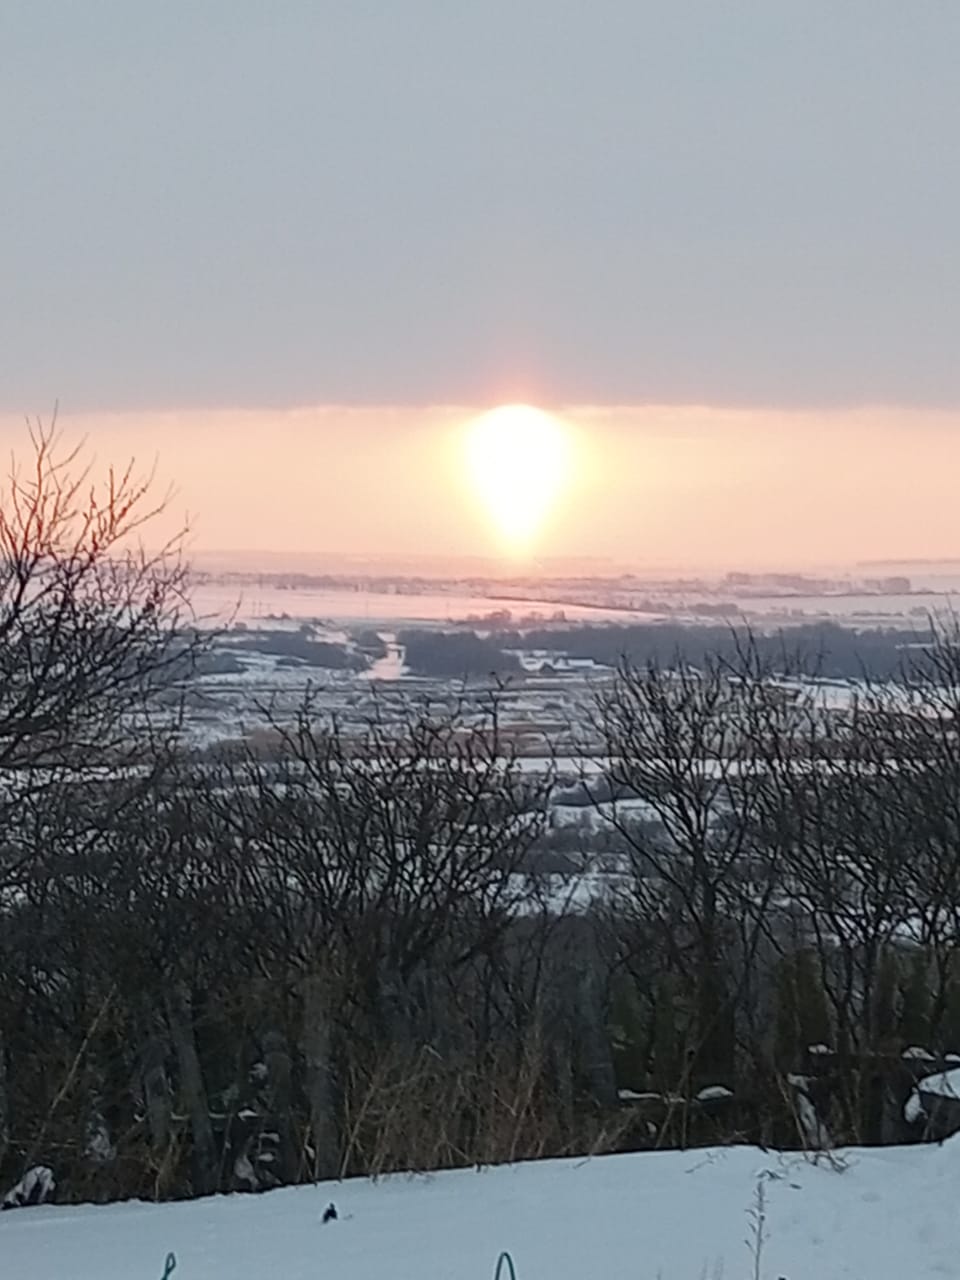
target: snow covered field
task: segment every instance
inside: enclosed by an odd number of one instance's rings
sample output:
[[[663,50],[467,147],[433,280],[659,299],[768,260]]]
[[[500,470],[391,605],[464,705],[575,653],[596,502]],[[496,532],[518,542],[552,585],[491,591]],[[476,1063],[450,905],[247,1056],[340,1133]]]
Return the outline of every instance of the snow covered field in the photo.
[[[753,1232],[749,1215],[759,1181],[765,1189],[768,1237],[758,1274],[766,1280],[920,1280],[960,1276],[960,1216],[956,1209],[960,1170],[960,1139],[944,1145],[850,1152],[842,1158],[843,1171],[796,1157],[739,1149],[615,1157],[372,1183],[362,1182],[160,1207],[137,1204],[100,1208],[39,1208],[0,1214],[0,1278],[29,1280],[160,1280],[169,1250],[178,1255],[173,1280],[490,1280],[500,1251],[511,1250],[522,1280],[754,1280],[753,1260],[745,1241]],[[339,1219],[323,1225],[324,1209],[333,1200]]]

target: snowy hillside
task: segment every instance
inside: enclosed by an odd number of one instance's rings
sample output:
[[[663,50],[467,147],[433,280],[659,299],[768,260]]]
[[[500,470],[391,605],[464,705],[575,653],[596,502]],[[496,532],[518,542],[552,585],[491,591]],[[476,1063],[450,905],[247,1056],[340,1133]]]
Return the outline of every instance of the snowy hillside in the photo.
[[[137,1204],[104,1208],[43,1207],[0,1215],[0,1276],[46,1280],[160,1280],[169,1250],[177,1254],[176,1280],[470,1280],[491,1280],[499,1251],[512,1250],[519,1280],[712,1280],[753,1280],[753,1261],[747,1246],[758,1179],[766,1189],[767,1221],[761,1276],[774,1280],[923,1280],[960,1275],[960,1216],[955,1211],[960,1172],[960,1140],[946,1145],[852,1152],[843,1159],[844,1170],[749,1149],[627,1156],[371,1183],[362,1182],[160,1207]],[[334,1200],[339,1220],[323,1224],[324,1209]]]

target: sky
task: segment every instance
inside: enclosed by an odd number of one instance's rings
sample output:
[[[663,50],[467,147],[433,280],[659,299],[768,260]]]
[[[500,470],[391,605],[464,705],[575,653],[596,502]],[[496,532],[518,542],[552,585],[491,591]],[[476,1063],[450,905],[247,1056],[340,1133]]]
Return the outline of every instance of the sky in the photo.
[[[954,162],[960,127],[960,7],[948,0],[662,0],[282,0],[6,0],[0,8],[0,298],[0,443],[16,445],[23,416],[60,408],[66,429],[87,433],[98,449],[157,459],[194,515],[203,545],[357,548],[378,536],[412,549],[439,536],[468,551],[489,536],[448,469],[458,425],[486,406],[520,399],[563,411],[588,437],[589,474],[556,510],[549,545],[602,554],[614,543],[655,541],[664,557],[756,554],[756,528],[767,529],[765,552],[789,557],[806,546],[960,555],[960,520],[929,506],[960,449],[960,246],[960,170]],[[308,510],[291,510],[291,493],[310,493]],[[898,506],[880,508],[893,482]]]
[[[468,436],[477,414],[470,406],[147,412],[136,415],[136,432],[127,413],[78,415],[69,420],[72,440],[85,438],[99,463],[129,458],[132,435],[164,444],[158,453],[139,452],[140,473],[156,468],[155,493],[174,492],[157,532],[169,537],[188,524],[192,551],[307,552],[436,560],[479,556],[508,572],[547,560],[599,557],[638,569],[667,570],[797,567],[842,569],[859,560],[960,557],[956,493],[960,464],[960,432],[956,416],[947,411],[866,409],[826,415],[817,410],[763,411],[662,405],[643,408],[572,406],[558,414],[576,445],[570,476],[536,543],[519,559],[503,546],[466,463]],[[16,421],[0,417],[0,439],[16,437]]]

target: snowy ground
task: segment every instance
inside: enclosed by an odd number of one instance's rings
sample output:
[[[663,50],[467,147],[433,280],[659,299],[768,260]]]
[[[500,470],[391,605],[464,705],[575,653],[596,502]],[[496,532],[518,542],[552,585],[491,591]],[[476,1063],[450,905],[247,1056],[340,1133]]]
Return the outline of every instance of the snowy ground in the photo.
[[[103,1208],[41,1208],[0,1214],[0,1277],[7,1280],[160,1280],[168,1251],[175,1251],[179,1263],[173,1280],[418,1280],[492,1280],[499,1251],[511,1250],[522,1280],[753,1280],[753,1262],[745,1242],[752,1229],[748,1215],[760,1179],[766,1191],[769,1236],[759,1275],[769,1280],[922,1280],[960,1276],[960,1215],[956,1210],[960,1170],[960,1140],[946,1145],[852,1152],[843,1159],[845,1171],[749,1149],[630,1156],[370,1183],[362,1182],[161,1207],[136,1204]],[[323,1226],[323,1210],[334,1200],[340,1219]]]

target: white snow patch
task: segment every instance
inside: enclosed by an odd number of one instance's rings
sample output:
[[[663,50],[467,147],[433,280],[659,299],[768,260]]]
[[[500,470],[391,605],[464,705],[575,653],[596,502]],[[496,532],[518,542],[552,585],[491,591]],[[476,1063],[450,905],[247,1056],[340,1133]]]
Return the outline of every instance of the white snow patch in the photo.
[[[45,1166],[36,1166],[29,1169],[16,1185],[9,1190],[2,1200],[2,1208],[8,1210],[27,1205],[41,1205],[52,1197],[56,1189],[56,1181],[52,1170]]]
[[[705,1087],[697,1095],[697,1101],[702,1103],[714,1101],[730,1099],[734,1097],[734,1093],[729,1088],[719,1085]]]
[[[925,1110],[919,1092],[915,1090],[910,1095],[904,1105],[903,1113],[904,1119],[908,1124],[915,1124],[920,1122],[925,1116]]]
[[[918,1088],[921,1093],[936,1097],[951,1099],[960,1099],[960,1068],[947,1072],[941,1073],[924,1078],[919,1084]]]
[[[902,1058],[903,1060],[931,1062],[936,1060],[935,1056],[924,1048],[917,1046],[911,1046],[903,1051]]]

